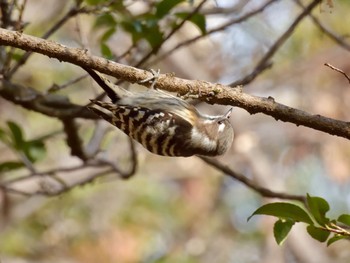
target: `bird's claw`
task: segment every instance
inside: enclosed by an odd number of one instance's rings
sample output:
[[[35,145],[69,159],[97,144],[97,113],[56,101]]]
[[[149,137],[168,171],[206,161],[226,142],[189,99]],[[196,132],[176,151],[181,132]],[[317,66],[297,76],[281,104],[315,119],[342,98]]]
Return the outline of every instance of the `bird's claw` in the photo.
[[[153,69],[146,69],[153,74],[152,75],[152,76],[138,82],[140,84],[144,83],[151,82],[151,87],[149,88],[154,89],[156,83],[159,77],[160,73],[160,69],[155,70]]]

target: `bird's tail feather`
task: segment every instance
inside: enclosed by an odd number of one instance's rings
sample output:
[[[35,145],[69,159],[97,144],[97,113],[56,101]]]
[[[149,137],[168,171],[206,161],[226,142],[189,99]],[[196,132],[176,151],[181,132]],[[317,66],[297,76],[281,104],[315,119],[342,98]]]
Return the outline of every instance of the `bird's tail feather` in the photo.
[[[97,83],[106,93],[107,95],[111,100],[114,103],[121,99],[121,96],[117,94],[119,93],[117,91],[126,93],[127,91],[120,87],[114,84],[109,80],[96,71],[86,67],[83,67],[83,69],[89,73],[89,74]],[[115,90],[113,88],[117,89]]]

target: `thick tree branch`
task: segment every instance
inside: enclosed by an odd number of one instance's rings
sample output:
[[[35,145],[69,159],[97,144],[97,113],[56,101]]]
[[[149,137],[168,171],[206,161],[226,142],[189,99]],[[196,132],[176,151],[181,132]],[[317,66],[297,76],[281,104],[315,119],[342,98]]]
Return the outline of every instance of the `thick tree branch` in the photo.
[[[213,84],[205,81],[181,79],[167,74],[161,74],[156,85],[157,88],[178,93],[183,95],[190,92],[200,95],[200,100],[213,104],[231,105],[240,107],[253,114],[260,112],[282,121],[304,126],[331,134],[350,139],[350,123],[318,115],[311,114],[304,111],[286,106],[277,102],[271,97],[265,98],[254,96],[244,93],[238,88],[232,88],[219,84]],[[35,52],[80,66],[89,67],[101,72],[132,83],[138,82],[146,78],[151,76],[149,72],[132,67],[113,62],[106,59],[95,56],[90,56],[87,51],[76,48],[70,48],[56,43],[20,33],[2,29],[0,29],[0,45],[5,45],[19,48],[25,50]],[[0,95],[3,95],[3,88],[0,88]],[[78,117],[82,117],[80,112]]]

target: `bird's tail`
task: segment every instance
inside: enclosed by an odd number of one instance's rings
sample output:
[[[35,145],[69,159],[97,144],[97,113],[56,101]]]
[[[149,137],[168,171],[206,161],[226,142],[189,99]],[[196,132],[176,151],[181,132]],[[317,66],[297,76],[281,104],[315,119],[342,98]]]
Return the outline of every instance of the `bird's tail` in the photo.
[[[114,122],[112,114],[108,114],[104,112],[97,108],[91,106],[87,106],[88,109],[93,112],[98,116],[102,118],[108,122],[114,124]]]
[[[113,103],[115,103],[119,100],[120,100],[123,95],[127,95],[128,91],[114,84],[108,79],[96,71],[92,69],[86,67],[82,67],[83,69],[89,73],[89,74],[97,83],[106,93]]]

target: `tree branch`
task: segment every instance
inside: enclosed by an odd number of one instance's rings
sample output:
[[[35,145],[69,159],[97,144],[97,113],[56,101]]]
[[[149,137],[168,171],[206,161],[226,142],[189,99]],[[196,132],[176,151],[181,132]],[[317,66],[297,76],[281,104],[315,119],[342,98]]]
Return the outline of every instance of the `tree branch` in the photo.
[[[170,49],[165,51],[164,53],[153,60],[148,64],[155,64],[169,56],[179,49],[190,45],[206,37],[215,33],[221,32],[233,25],[236,24],[242,23],[246,21],[250,18],[262,12],[268,7],[272,4],[278,1],[279,0],[269,0],[269,1],[265,3],[260,7],[254,10],[242,15],[239,17],[235,17],[224,23],[218,26],[207,31],[206,34],[201,34],[192,38],[186,40],[178,44]]]
[[[348,81],[350,84],[350,77],[342,70],[336,67],[335,67],[328,63],[323,64],[328,67],[337,72],[341,73]]]
[[[260,186],[254,183],[253,181],[242,174],[236,172],[231,169],[227,166],[222,164],[213,158],[201,157],[200,157],[204,162],[210,165],[223,172],[228,176],[242,183],[248,187],[254,190],[264,197],[275,198],[293,200],[299,201],[305,203],[305,196],[288,194],[280,192],[275,192],[268,189]]]
[[[85,152],[82,142],[79,136],[77,127],[76,123],[74,119],[68,118],[64,118],[66,119],[61,119],[62,123],[63,123],[64,129],[66,136],[67,145],[70,147],[71,151],[71,155],[75,156],[79,158],[84,161],[85,161],[89,158],[88,157]]]
[[[304,8],[303,12],[299,15],[289,27],[275,42],[269,49],[267,53],[263,56],[257,64],[252,72],[248,75],[241,79],[234,82],[229,85],[232,87],[239,85],[245,85],[253,81],[260,73],[272,65],[270,60],[277,51],[289,38],[294,31],[297,26],[302,20],[304,18],[323,0],[315,0],[308,5],[308,6]]]
[[[341,37],[337,35],[330,30],[328,29],[324,26],[322,24],[316,17],[311,14],[309,14],[310,17],[316,26],[324,33],[330,38],[338,44],[343,48],[348,51],[350,51],[350,44],[347,43],[344,38],[346,37]],[[304,7],[301,1],[299,0],[295,0],[296,3],[303,8],[305,8]]]
[[[98,10],[111,4],[112,3],[102,3],[102,4],[95,7],[90,8],[88,7],[80,7],[81,3],[82,2],[76,1],[75,5],[60,19],[45,33],[42,36],[43,39],[47,39],[59,29],[69,20],[79,14],[87,14],[92,13]],[[25,64],[28,59],[32,54],[32,53],[33,52],[29,51],[23,55],[16,64],[6,75],[9,78],[22,66]]]
[[[82,106],[71,103],[68,98],[61,95],[55,94],[44,94],[32,88],[14,84],[4,79],[1,84],[0,91],[0,95],[4,98],[29,110],[32,110],[46,115],[51,117],[55,117],[63,119],[66,118],[77,117],[91,119],[98,119],[98,117],[86,108],[82,108]]]
[[[157,53],[164,43],[174,35],[185,23],[187,21],[197,13],[198,13],[201,8],[205,3],[208,0],[202,0],[196,8],[191,12],[176,26],[171,30],[168,35],[164,37],[164,39],[147,54],[134,66],[139,67],[141,67],[152,55]]]
[[[181,79],[168,74],[161,74],[157,82],[156,88],[178,93],[182,95],[190,93],[200,94],[199,99],[211,104],[233,105],[244,109],[253,114],[260,112],[282,121],[304,126],[330,134],[350,139],[350,123],[318,115],[316,115],[275,102],[274,98],[270,97],[266,98],[255,96],[244,93],[238,88],[233,88],[219,84],[213,84],[205,81]],[[69,48],[60,44],[20,33],[0,28],[0,45],[6,45],[16,47],[24,50],[36,52],[51,57],[80,66],[88,67],[123,80],[133,83],[138,82],[151,76],[150,72],[110,61],[106,59],[95,56],[91,56],[84,50],[76,48]],[[4,97],[16,103],[15,94],[11,96]],[[83,117],[83,113],[78,111],[74,117]],[[4,87],[0,88],[0,95],[3,95]],[[23,103],[21,105],[25,106],[27,104]]]

